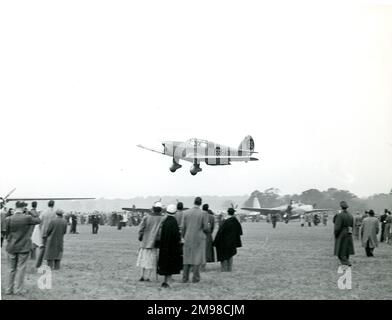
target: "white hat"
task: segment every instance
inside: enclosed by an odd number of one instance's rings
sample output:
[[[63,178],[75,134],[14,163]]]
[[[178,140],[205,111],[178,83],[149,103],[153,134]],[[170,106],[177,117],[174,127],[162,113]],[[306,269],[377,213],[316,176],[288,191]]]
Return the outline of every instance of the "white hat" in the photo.
[[[176,205],[172,204],[171,204],[167,206],[167,210],[166,208],[167,213],[172,214],[174,214],[177,210],[177,209]]]
[[[162,203],[159,201],[158,201],[154,203],[154,207],[157,207],[162,208]]]

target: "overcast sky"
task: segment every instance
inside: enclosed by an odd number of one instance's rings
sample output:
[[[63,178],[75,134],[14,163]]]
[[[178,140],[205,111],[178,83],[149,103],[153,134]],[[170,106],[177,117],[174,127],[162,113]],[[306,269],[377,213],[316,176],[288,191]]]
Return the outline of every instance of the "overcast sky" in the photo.
[[[1,39],[0,62],[1,153],[0,196],[16,186],[15,196],[87,196],[115,198],[149,195],[215,195],[250,194],[254,189],[279,188],[284,193],[298,193],[310,188],[325,189],[329,187],[348,189],[360,196],[389,191],[392,187],[392,6],[373,6],[345,4],[334,5],[312,1],[287,2],[231,1],[9,1],[1,3],[0,18]],[[162,140],[186,140],[194,136],[236,147],[248,133],[253,136],[260,161],[217,167],[202,165],[203,171],[195,176],[189,174],[190,163],[182,163],[184,167],[173,174],[169,170],[171,158],[136,148],[137,143],[154,146]]]

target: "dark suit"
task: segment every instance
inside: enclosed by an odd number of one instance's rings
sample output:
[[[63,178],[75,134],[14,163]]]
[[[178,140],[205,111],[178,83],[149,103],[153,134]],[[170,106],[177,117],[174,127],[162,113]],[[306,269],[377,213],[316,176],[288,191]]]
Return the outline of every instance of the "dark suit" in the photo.
[[[98,232],[99,225],[100,219],[99,215],[92,215],[91,218],[92,228],[92,232],[93,234],[97,234]]]
[[[46,231],[43,235],[45,246],[45,252],[44,259],[47,260],[49,268],[57,270],[60,269],[60,262],[62,258],[63,252],[63,247],[64,235],[66,234],[67,226],[67,222],[63,217],[59,216],[50,222],[48,227]]]
[[[5,228],[6,211],[2,209],[1,210],[1,246],[2,248],[3,240],[4,240],[6,231]]]
[[[74,214],[72,214],[71,217],[71,226],[70,233],[76,234],[77,224],[77,216]]]
[[[380,218],[381,228],[380,242],[384,242],[385,238],[385,230],[387,215],[385,212]]]
[[[31,247],[31,226],[40,223],[40,218],[24,214],[19,209],[15,214],[5,219],[5,223],[7,242],[6,250],[8,254],[8,262],[10,271],[9,275],[9,279],[6,290],[6,294],[19,293],[22,291],[24,278],[26,267],[26,263],[28,259]]]
[[[354,255],[354,249],[352,233],[353,232],[354,222],[353,216],[348,212],[343,210],[343,211],[335,216],[334,229],[335,242],[334,253],[339,258],[340,262],[344,265],[351,265],[349,259],[349,255]]]

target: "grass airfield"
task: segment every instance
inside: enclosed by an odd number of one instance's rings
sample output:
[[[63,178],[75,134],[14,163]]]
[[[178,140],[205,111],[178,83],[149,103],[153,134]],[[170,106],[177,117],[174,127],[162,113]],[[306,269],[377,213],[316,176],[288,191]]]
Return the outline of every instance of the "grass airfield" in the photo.
[[[352,290],[340,290],[337,283],[339,278],[337,258],[333,256],[333,226],[329,220],[327,227],[323,226],[301,227],[298,222],[278,223],[275,230],[270,223],[263,222],[256,223],[246,222],[242,224],[244,234],[242,238],[243,246],[234,258],[233,273],[221,273],[219,262],[208,264],[206,272],[201,273],[201,282],[197,284],[181,284],[181,275],[175,275],[170,289],[161,289],[162,276],[156,281],[155,273],[150,282],[139,282],[140,272],[136,265],[137,252],[139,247],[137,236],[138,227],[126,227],[121,230],[108,226],[101,226],[97,235],[92,234],[90,225],[78,225],[78,235],[65,235],[65,245],[61,271],[53,271],[52,290],[42,290],[37,287],[37,279],[42,276],[33,269],[33,261],[29,261],[25,281],[26,294],[22,296],[4,296],[7,270],[5,247],[2,248],[1,259],[2,299],[130,299],[145,300],[152,299],[177,300],[245,299],[249,300],[288,299],[305,299],[309,300],[332,299],[392,299],[392,246],[382,242],[375,251],[375,258],[367,258],[359,241],[355,241],[355,254],[352,258]]]

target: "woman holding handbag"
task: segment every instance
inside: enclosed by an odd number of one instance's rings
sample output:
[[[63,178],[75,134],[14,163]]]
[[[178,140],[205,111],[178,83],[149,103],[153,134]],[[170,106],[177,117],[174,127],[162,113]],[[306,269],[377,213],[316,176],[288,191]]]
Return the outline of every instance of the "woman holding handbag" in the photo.
[[[137,266],[141,268],[141,277],[138,281],[150,281],[151,274],[152,270],[156,270],[157,266],[158,249],[156,241],[157,239],[161,221],[162,217],[161,213],[162,211],[162,205],[160,202],[156,202],[153,207],[151,212],[144,216],[142,221],[140,225],[139,234],[139,241],[141,241],[141,245],[138,254],[137,262]]]

